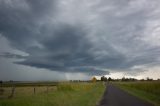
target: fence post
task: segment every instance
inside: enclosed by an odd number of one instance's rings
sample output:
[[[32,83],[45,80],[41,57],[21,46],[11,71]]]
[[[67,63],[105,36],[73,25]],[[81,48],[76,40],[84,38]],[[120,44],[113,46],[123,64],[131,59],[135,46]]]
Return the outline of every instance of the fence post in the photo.
[[[34,95],[36,92],[36,90],[34,86]]]
[[[2,89],[2,85],[3,81],[0,81],[1,87]]]
[[[13,86],[11,91],[11,95],[7,98],[12,98],[14,95],[15,91],[15,87]]]
[[[48,84],[47,86],[47,95],[48,93]]]
[[[0,81],[1,86],[0,89],[0,95],[3,95],[4,91],[3,87],[2,86],[3,81]]]

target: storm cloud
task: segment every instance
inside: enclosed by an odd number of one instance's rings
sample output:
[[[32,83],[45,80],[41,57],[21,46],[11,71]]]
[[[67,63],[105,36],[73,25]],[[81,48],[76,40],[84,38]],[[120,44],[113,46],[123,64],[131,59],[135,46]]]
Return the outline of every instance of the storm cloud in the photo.
[[[121,71],[119,70],[134,71],[133,68],[137,66],[156,66],[160,64],[160,36],[159,38],[160,30],[160,3],[156,0],[149,1],[145,0],[124,0],[120,1],[112,0],[83,0],[81,1],[75,0],[15,0],[0,0],[0,35],[6,38],[13,49],[21,51],[29,55],[26,56],[20,56],[20,54],[11,53],[10,51],[7,52],[1,51],[1,57],[24,59],[20,61],[14,61],[13,64],[22,65],[45,69],[52,71],[62,72],[83,73],[89,75],[100,75],[109,74],[109,70],[114,70]]]

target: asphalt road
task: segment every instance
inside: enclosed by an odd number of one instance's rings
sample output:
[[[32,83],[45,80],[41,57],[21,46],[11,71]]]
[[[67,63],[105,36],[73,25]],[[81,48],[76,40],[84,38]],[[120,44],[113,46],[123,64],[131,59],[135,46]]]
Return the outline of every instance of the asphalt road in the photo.
[[[153,105],[136,97],[131,95],[115,86],[111,84],[109,84],[108,83],[107,88],[105,92],[101,101],[100,100],[100,105],[98,106],[153,106]]]

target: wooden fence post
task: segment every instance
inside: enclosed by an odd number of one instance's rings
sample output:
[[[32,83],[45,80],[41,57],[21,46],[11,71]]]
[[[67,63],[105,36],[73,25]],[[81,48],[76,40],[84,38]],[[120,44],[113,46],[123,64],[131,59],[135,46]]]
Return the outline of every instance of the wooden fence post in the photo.
[[[7,98],[12,98],[14,95],[15,91],[15,87],[13,86],[11,90],[11,95]]]
[[[48,93],[48,84],[47,86],[47,95]]]
[[[0,81],[1,87],[2,89],[2,85],[3,81]]]
[[[4,89],[3,91],[2,84],[4,82],[0,81],[1,86],[0,89],[0,95],[3,95]]]
[[[36,92],[36,90],[34,86],[34,95]]]

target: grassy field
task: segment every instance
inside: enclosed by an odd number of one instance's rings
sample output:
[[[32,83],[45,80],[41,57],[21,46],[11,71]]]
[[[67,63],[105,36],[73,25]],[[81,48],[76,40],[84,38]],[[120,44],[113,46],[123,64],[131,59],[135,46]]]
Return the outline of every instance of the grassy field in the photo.
[[[6,98],[1,98],[0,101],[0,106],[96,106],[100,99],[103,94],[105,87],[102,83],[88,83],[82,82],[84,83],[61,83],[56,86],[49,86],[48,89],[48,93],[46,93],[47,89],[46,86],[37,86],[36,89],[36,94],[33,93],[33,88],[36,86],[27,86],[21,87],[23,86],[16,87],[15,94],[15,96],[14,97],[10,99]],[[7,87],[3,87],[6,93],[2,94],[5,95],[9,95],[11,90],[10,89],[12,88]]]
[[[138,81],[140,82],[119,82],[115,84],[117,85],[122,89],[126,91],[131,94],[136,96],[153,104],[156,106],[160,106],[160,81],[140,81],[142,82]]]

